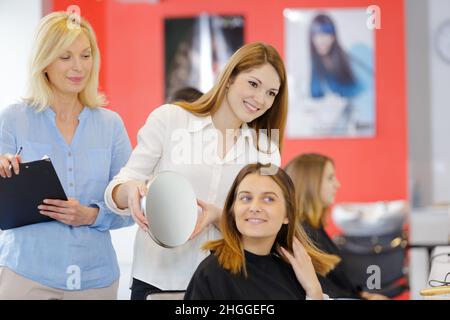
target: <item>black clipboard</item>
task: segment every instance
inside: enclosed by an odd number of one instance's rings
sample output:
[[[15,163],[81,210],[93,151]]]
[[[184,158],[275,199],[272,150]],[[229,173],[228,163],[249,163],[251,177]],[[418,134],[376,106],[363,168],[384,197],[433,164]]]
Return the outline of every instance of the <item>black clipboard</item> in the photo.
[[[40,213],[37,207],[42,204],[44,199],[51,199],[68,200],[66,195],[50,159],[47,158],[42,160],[24,163],[19,163],[20,169],[19,174],[16,176],[12,170],[12,178],[4,178],[0,177],[0,229],[5,230],[32,224],[51,221],[55,220]]]

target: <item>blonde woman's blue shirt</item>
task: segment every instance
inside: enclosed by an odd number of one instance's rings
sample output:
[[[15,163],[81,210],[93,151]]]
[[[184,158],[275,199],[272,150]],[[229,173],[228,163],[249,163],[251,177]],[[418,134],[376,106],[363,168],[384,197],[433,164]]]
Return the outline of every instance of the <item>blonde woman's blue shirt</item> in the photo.
[[[134,223],[129,216],[121,216],[114,213],[105,206],[103,198],[104,192],[109,182],[127,162],[131,152],[131,145],[123,123],[118,114],[103,108],[84,108],[79,116],[79,123],[71,144],[67,144],[56,125],[55,114],[50,107],[39,113],[25,103],[19,103],[0,110],[0,154],[8,153],[13,154],[22,146],[21,158],[23,162],[39,160],[46,156],[50,157],[67,197],[76,198],[82,205],[100,208],[97,218],[93,225],[74,227],[55,221],[42,223],[6,230],[0,232],[0,266],[6,266],[18,274],[49,287],[67,290],[81,290],[108,286],[118,279],[120,274],[116,255],[113,247],[109,230],[129,226]]]

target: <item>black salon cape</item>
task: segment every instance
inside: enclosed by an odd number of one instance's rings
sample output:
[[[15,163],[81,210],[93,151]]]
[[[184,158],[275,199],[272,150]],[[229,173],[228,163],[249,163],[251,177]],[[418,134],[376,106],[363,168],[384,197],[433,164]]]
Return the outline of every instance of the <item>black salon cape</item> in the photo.
[[[274,254],[263,256],[256,255],[246,251],[245,252],[246,265],[248,275],[247,279],[243,274],[234,275],[220,266],[217,257],[212,253],[200,263],[188,286],[185,296],[185,300],[243,300],[294,300],[305,299],[305,291],[299,283],[291,266]]]

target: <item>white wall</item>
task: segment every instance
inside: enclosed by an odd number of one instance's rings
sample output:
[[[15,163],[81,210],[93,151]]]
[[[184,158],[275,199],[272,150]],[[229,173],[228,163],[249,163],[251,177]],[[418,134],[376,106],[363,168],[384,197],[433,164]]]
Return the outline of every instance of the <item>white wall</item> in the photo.
[[[429,2],[429,43],[430,53],[429,57],[430,61],[431,100],[432,142],[433,168],[433,203],[450,203],[450,143],[449,141],[450,133],[450,64],[439,57],[435,46],[437,30],[444,21],[450,22],[450,0],[433,0]],[[447,32],[447,48],[450,41],[450,32]]]
[[[431,88],[429,58],[430,53],[429,46],[429,2],[422,0],[406,0],[406,13],[405,20],[406,24],[407,82],[408,104],[408,125],[409,157],[409,172],[410,196],[413,207],[422,207],[432,204],[433,187],[432,166],[432,151],[430,86]]]
[[[24,96],[26,87],[28,62],[35,29],[42,15],[42,0],[0,0],[0,85],[0,108],[8,105],[15,101],[19,98]]]
[[[436,50],[436,31],[444,21],[450,21],[450,0],[405,0],[406,6],[407,46],[409,139],[410,194],[413,206],[418,207],[425,207],[436,204],[450,204],[450,144],[449,140],[450,134],[450,64],[441,59]],[[447,44],[450,40],[450,34],[447,34]]]

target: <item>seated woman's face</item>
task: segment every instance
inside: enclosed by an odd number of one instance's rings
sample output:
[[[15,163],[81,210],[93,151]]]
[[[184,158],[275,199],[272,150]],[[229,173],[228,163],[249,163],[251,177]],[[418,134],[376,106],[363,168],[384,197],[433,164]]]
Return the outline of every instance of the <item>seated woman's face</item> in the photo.
[[[325,163],[321,184],[320,196],[324,206],[329,206],[334,203],[336,194],[339,187],[340,187],[340,183],[336,177],[334,165],[330,162]]]
[[[237,189],[237,194],[234,203],[234,209],[236,225],[243,238],[244,244],[246,239],[255,238],[268,240],[272,239],[274,240],[282,225],[288,223],[286,211],[285,201],[282,190],[274,180],[269,176],[262,176],[257,173],[253,173],[246,176],[242,181]]]
[[[239,73],[230,85],[225,98],[227,103],[234,114],[240,121],[248,123],[264,114],[273,104],[280,88],[280,79],[276,69],[270,64],[266,63],[261,66],[250,69]]]
[[[77,94],[84,89],[91,73],[93,61],[92,59],[90,42],[87,36],[82,32],[75,41],[53,62],[45,69],[51,85],[52,89],[61,94]]]

